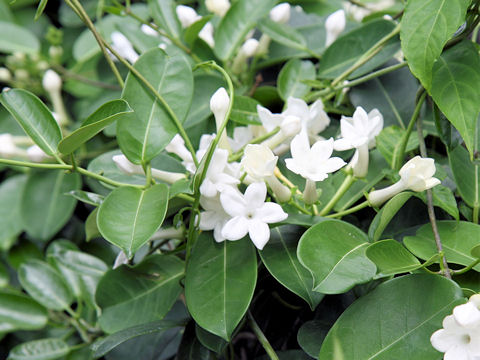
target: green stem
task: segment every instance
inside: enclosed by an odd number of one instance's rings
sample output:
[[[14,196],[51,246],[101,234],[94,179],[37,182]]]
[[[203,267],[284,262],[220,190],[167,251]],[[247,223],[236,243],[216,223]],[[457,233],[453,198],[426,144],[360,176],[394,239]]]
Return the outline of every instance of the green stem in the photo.
[[[455,270],[451,271],[451,274],[454,275],[460,275],[465,273],[469,271],[474,267],[480,263],[480,258],[479,258],[472,263],[466,267],[462,269],[458,270]]]
[[[12,166],[18,166],[34,168],[53,169],[58,169],[69,170],[73,167],[69,165],[59,164],[54,164],[27,162],[14,160],[6,159],[0,159],[0,164],[4,164]]]
[[[248,144],[258,144],[268,139],[280,131],[280,127],[276,127],[275,129],[268,133],[264,135],[258,137],[249,142]],[[229,156],[229,157],[228,161],[231,162],[239,160],[243,155],[246,145],[239,150],[235,153]]]
[[[333,208],[335,205],[351,186],[356,180],[356,179],[353,175],[349,174],[344,180],[342,184],[335,194],[330,200],[325,207],[321,210],[319,214],[320,216],[324,216],[328,214]]]
[[[152,184],[152,170],[151,165],[152,164],[148,163],[144,166],[144,171],[146,175],[146,182],[145,187],[150,187]]]
[[[347,215],[353,213],[362,209],[369,206],[369,205],[368,201],[366,201],[362,203],[349,209],[333,214],[325,216],[331,218],[344,217],[342,216]]]
[[[248,312],[248,319],[249,325],[259,341],[265,350],[267,354],[271,360],[279,360],[278,356],[275,352],[273,348],[258,325],[250,312]]]
[[[305,214],[310,215],[314,215],[306,209],[301,206],[298,204],[292,199],[287,203],[293,206],[300,211]]]

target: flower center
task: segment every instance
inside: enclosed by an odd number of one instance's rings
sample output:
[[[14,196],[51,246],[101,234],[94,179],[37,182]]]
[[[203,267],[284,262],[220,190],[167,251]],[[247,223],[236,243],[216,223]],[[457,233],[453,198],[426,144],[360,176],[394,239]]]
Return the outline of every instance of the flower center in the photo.
[[[253,217],[253,213],[247,213],[247,215],[246,215],[248,219],[252,219]]]
[[[461,337],[460,342],[463,344],[469,344],[471,342],[471,338],[469,334],[463,334]]]

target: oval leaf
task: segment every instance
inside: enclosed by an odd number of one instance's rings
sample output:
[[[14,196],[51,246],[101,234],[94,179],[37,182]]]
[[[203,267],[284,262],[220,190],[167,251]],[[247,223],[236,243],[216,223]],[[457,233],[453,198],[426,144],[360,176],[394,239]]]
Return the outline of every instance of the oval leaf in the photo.
[[[476,203],[480,203],[480,194],[478,190],[480,186],[480,170],[479,165],[473,163],[469,158],[468,152],[463,146],[458,146],[452,150],[448,150],[448,156],[449,162],[457,187],[458,192],[467,205],[468,204],[472,208]]]
[[[302,61],[298,59],[292,59],[286,63],[280,72],[278,78],[278,90],[282,99],[286,101],[289,97],[302,98],[310,91],[311,87],[303,82],[305,80],[314,80],[316,76],[315,72],[315,68],[312,62],[308,61]]]
[[[46,309],[30,298],[24,295],[9,293],[0,293],[0,332],[8,332],[16,330],[35,330],[43,328],[47,323],[48,318]]]
[[[262,32],[263,33],[271,37],[275,41],[285,46],[296,49],[301,50],[305,50],[306,46],[306,41],[303,35],[291,27],[287,25],[275,22],[268,18],[266,18],[260,22],[259,27]]]
[[[376,267],[365,255],[365,249],[369,245],[367,235],[351,224],[338,220],[325,220],[307,230],[302,236],[298,245],[297,255],[303,266],[310,270],[314,278],[314,290],[326,294],[333,294],[346,292],[355,285],[367,282],[375,276]]]
[[[50,309],[59,310],[67,309],[73,300],[72,295],[60,274],[51,266],[43,261],[33,259],[24,263],[20,266],[18,274],[21,285],[27,292],[32,297],[41,304]]]
[[[175,2],[172,0],[149,0],[148,2],[151,15],[157,24],[168,34],[178,39],[180,36],[180,25],[175,14]]]
[[[23,53],[36,54],[40,49],[40,43],[33,33],[23,27],[10,22],[0,21],[0,32],[2,35],[0,38],[0,51],[4,53],[22,52]]]
[[[5,107],[37,145],[47,154],[51,156],[57,153],[57,147],[62,138],[61,130],[50,111],[42,101],[35,95],[23,89],[10,89],[3,91],[0,95],[0,103]]]
[[[459,303],[464,301],[462,292],[458,285],[452,281],[440,276],[422,274],[405,276],[388,281],[380,285],[372,291],[358,300],[343,313],[329,332],[324,342],[319,355],[319,359],[334,359],[341,358],[351,360],[389,360],[397,358],[400,353],[402,358],[412,360],[438,360],[440,355],[431,345],[429,339],[433,332],[442,327],[442,321],[445,316],[451,313],[452,308]]]
[[[110,193],[99,208],[97,218],[98,229],[104,238],[113,244],[121,248],[130,259],[138,249],[147,242],[163,222],[166,213],[168,201],[168,187],[164,184],[157,184],[145,190],[131,187],[121,187],[116,189]]]
[[[17,175],[19,176],[14,176],[2,182],[0,186],[0,248],[6,249],[3,244],[10,242],[8,241],[20,234],[23,228],[23,221],[20,213],[20,209],[22,194],[24,190],[27,178],[25,175]]]
[[[134,111],[135,119],[124,118],[117,122],[117,134],[120,147],[129,160],[135,163],[148,162],[161,152],[178,132],[176,125],[164,107],[145,85],[133,74],[129,73],[122,96]],[[180,54],[169,56],[162,50],[157,48],[144,53],[137,61],[134,67],[142,74],[164,99],[180,122],[183,122],[188,112],[193,97],[193,76],[190,66],[185,58]]]
[[[312,291],[313,285],[313,278],[309,271],[301,265],[296,256],[297,243],[303,231],[300,227],[290,226],[280,226],[271,230],[271,235],[269,241],[263,250],[259,252],[262,261],[272,275],[283,285],[306,301],[313,310],[323,298],[323,294]]]
[[[96,257],[86,253],[80,251],[70,250],[64,250],[66,249],[57,251],[53,256],[60,264],[72,271],[80,275],[85,275],[95,277],[101,277],[108,270],[108,266],[100,259]]]
[[[60,339],[51,338],[49,339],[43,339],[27,342],[16,346],[10,351],[8,360],[52,360],[64,357],[71,351],[67,343]]]
[[[184,275],[184,263],[174,256],[154,255],[143,261],[138,266],[130,267],[124,265],[106,273],[99,283],[96,294],[96,301],[102,309],[102,314],[99,320],[100,325],[105,332],[112,333],[155,320],[161,320],[176,301],[182,289],[179,282]]]
[[[61,141],[58,146],[59,151],[63,154],[70,154],[109,125],[120,119],[126,118],[130,119],[133,111],[124,100],[114,100],[104,104],[85,120],[81,127],[73,132]]]
[[[187,307],[198,325],[210,332],[229,341],[231,335],[247,310],[253,295],[257,277],[257,266],[255,249],[247,238],[235,242],[227,241],[216,244],[210,235],[202,234],[197,241],[192,252],[187,268],[185,282],[185,292]]]

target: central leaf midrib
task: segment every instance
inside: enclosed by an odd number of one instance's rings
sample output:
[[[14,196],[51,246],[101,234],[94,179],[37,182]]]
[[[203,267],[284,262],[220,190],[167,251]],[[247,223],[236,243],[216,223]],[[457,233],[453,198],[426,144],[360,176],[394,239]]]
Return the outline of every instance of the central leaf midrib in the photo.
[[[133,246],[134,241],[135,239],[135,235],[137,223],[137,218],[138,220],[140,210],[142,206],[143,198],[144,200],[145,192],[143,191],[141,191],[140,198],[139,198],[137,207],[134,219],[133,220],[131,238],[130,236],[129,252],[131,253]]]

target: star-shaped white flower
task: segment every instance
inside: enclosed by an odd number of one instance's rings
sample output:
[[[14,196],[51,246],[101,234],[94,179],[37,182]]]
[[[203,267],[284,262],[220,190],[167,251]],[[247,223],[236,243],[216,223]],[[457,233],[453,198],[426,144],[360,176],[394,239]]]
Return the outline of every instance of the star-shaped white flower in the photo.
[[[212,197],[208,197],[200,196],[200,205],[206,210],[200,213],[200,219],[199,228],[202,230],[213,230],[214,238],[216,242],[221,242],[225,240],[225,238],[222,234],[222,230],[224,226],[228,221],[231,217],[225,212],[221,204],[219,196]]]
[[[304,100],[298,98],[290,97],[287,100],[287,109],[281,114],[285,116],[296,116],[300,118],[302,125],[302,129],[306,130],[311,141],[318,140],[318,133],[322,132],[330,123],[330,119],[324,109],[323,103],[320,99],[316,101],[309,106],[307,104]]]
[[[208,167],[206,175],[200,187],[200,192],[203,196],[210,197],[216,196],[218,192],[222,192],[226,187],[230,187],[239,184],[239,180],[227,172],[228,150],[216,148]]]
[[[232,217],[223,227],[222,232],[222,236],[229,240],[238,240],[249,234],[252,241],[258,249],[262,250],[270,237],[270,229],[268,224],[285,220],[288,216],[278,204],[270,202],[264,203],[267,191],[265,182],[250,184],[243,195],[236,189],[232,187],[224,190],[220,196],[220,200],[225,212]]]

